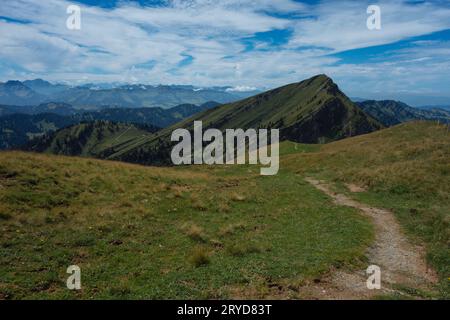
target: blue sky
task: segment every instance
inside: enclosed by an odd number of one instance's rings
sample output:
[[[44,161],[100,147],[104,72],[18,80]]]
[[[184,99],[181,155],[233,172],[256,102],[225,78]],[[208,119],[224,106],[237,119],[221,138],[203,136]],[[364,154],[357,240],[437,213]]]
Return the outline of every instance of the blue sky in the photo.
[[[48,80],[74,83],[97,82],[121,82],[155,84],[192,84],[198,86],[230,85],[239,90],[270,88],[301,80],[320,73],[325,73],[332,77],[348,95],[379,99],[400,99],[412,104],[450,104],[450,1],[350,1],[328,0],[319,1],[267,0],[187,0],[157,1],[85,0],[75,1],[53,0],[10,0],[0,2],[0,80],[43,78]],[[81,30],[66,29],[67,7],[73,3],[81,7]],[[369,30],[366,25],[369,4],[377,4],[381,10],[381,30]]]

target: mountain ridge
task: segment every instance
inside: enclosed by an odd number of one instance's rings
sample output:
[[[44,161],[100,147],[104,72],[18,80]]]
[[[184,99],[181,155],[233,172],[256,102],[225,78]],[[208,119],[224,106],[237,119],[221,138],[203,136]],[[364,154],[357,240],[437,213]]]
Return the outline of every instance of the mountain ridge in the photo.
[[[64,127],[84,122],[103,120],[121,123],[132,123],[138,125],[147,125],[160,127],[165,127],[203,110],[216,106],[219,103],[211,101],[199,106],[187,104],[180,105],[169,109],[157,108],[109,108],[96,111],[87,111],[80,113],[69,105],[63,104],[42,104],[38,106],[22,107],[18,107],[19,110],[30,112],[23,114],[14,112],[17,108],[11,107],[8,109],[11,113],[0,116],[0,150],[19,147],[27,143],[32,138],[55,131]],[[37,110],[44,110],[45,112],[36,114],[32,113]],[[4,110],[0,105],[0,111]]]
[[[382,123],[386,126],[391,126],[409,121],[418,120],[429,120],[450,123],[450,111],[439,109],[421,109],[412,107],[400,101],[390,100],[367,100],[356,104],[367,113]]]
[[[158,85],[130,84],[110,87],[89,85],[72,86],[61,84],[53,84],[42,79],[22,81],[12,80],[5,83],[0,83],[0,104],[30,106],[48,102],[67,103],[78,109],[97,109],[105,105],[126,108],[155,107],[170,108],[184,103],[195,104],[202,104],[209,101],[217,101],[221,103],[226,103],[244,98],[254,94],[254,91],[243,92],[230,90],[230,87],[202,87],[171,85]]]
[[[185,128],[192,131],[193,122],[201,120],[204,128],[215,128],[221,130],[235,128],[247,129],[252,128],[280,128],[280,139],[306,143],[327,142],[355,135],[372,132],[383,127],[380,123],[366,114],[339,90],[338,86],[327,75],[318,75],[309,79],[270,90],[249,98],[210,109],[195,115],[158,132],[147,141],[143,141],[140,145],[134,145],[128,149],[124,148],[122,152],[112,155],[108,159],[147,164],[170,164],[169,150],[174,143],[170,143],[170,136],[172,131],[177,128]]]
[[[120,123],[101,120],[96,121],[84,122],[65,127],[49,134],[47,134],[35,140],[31,140],[23,149],[29,151],[71,156],[85,156],[103,158],[109,154],[121,149],[121,145],[134,139],[149,135],[160,129],[153,126],[125,123]]]

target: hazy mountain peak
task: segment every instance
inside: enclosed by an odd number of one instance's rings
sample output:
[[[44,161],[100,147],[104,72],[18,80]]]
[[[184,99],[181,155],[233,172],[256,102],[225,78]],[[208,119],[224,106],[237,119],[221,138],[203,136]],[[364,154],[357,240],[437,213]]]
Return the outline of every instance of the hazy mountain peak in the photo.
[[[40,78],[36,78],[38,79],[29,80],[25,80],[23,83],[26,85],[28,84],[44,86],[48,86],[52,85],[51,83],[47,81]]]
[[[7,81],[4,85],[8,87],[25,87],[25,85],[21,82],[17,80],[11,80]]]

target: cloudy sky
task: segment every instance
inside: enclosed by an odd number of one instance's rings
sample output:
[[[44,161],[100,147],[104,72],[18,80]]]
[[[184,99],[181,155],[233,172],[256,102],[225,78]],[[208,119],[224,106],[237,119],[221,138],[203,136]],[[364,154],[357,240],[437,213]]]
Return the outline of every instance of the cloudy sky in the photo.
[[[200,86],[230,85],[239,90],[254,88],[263,89],[298,81],[320,73],[325,73],[332,77],[348,95],[369,98],[403,98],[414,104],[421,104],[419,97],[434,97],[432,102],[450,101],[450,0],[420,1],[354,1],[234,0],[101,1],[87,0],[74,1],[54,0],[0,0],[0,80],[43,78],[52,81],[65,81],[74,83],[95,82],[123,82],[153,84],[191,84]],[[81,9],[81,30],[71,30],[66,27],[67,7],[76,3]],[[377,4],[381,10],[381,30],[369,30],[366,23],[368,16],[367,9],[370,4]]]

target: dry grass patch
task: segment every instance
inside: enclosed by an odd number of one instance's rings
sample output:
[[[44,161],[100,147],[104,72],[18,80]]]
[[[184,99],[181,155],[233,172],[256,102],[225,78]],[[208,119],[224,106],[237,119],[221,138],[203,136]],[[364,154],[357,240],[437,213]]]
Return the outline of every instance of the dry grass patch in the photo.
[[[236,193],[238,192],[233,192],[230,197],[231,199],[231,200],[239,202],[247,200],[246,199],[246,197],[244,195],[240,194]]]
[[[205,211],[207,210],[207,206],[204,201],[198,196],[199,195],[195,193],[191,195],[191,207],[194,209],[201,211]]]
[[[210,254],[208,250],[204,247],[198,246],[193,249],[193,250],[189,259],[192,264],[196,267],[198,267],[209,264],[210,262]]]
[[[182,228],[183,232],[191,239],[195,241],[202,242],[206,242],[206,237],[202,228],[199,226],[195,224],[186,224],[182,226]]]
[[[176,198],[183,198],[183,194],[184,194],[190,191],[189,187],[175,184],[170,187],[170,191],[174,196]]]
[[[218,204],[218,211],[222,213],[229,213],[231,210],[231,208],[227,201],[225,199],[221,199]]]
[[[239,223],[230,224],[221,228],[219,231],[219,235],[223,237],[224,236],[232,235],[238,231],[242,231],[246,229],[246,225],[242,222],[237,222]]]

